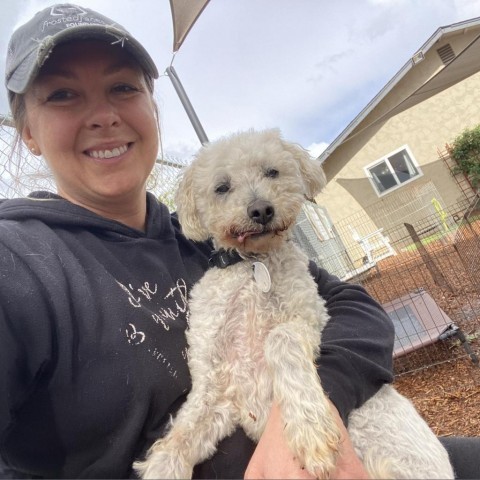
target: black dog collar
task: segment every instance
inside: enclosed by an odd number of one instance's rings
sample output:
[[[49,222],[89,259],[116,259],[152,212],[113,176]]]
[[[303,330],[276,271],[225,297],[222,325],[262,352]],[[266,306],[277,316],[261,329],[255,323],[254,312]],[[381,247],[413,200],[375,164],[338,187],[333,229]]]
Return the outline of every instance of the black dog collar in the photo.
[[[243,260],[242,258],[236,250],[229,250],[219,249],[212,252],[208,262],[209,267],[227,268],[229,265],[233,265]]]

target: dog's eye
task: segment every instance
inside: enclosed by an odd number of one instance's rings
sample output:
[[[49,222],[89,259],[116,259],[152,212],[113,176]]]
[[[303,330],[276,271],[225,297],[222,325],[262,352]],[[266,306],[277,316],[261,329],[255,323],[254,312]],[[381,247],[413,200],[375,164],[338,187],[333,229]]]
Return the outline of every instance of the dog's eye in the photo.
[[[273,168],[267,168],[265,172],[265,176],[269,178],[277,178],[279,174],[279,171]]]
[[[218,194],[223,194],[227,193],[230,189],[230,184],[228,183],[221,183],[215,187],[215,193]]]

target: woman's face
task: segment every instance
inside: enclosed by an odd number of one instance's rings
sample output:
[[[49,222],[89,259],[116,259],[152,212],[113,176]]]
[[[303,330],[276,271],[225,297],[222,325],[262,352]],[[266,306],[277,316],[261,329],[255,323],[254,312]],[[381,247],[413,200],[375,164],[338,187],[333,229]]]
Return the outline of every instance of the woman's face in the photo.
[[[123,50],[99,41],[84,41],[57,46],[34,83],[25,95],[26,121],[22,136],[27,146],[43,154],[54,174],[59,194],[73,202],[100,213],[140,202],[145,202],[145,183],[153,167],[158,151],[158,133],[154,102],[141,70]]]

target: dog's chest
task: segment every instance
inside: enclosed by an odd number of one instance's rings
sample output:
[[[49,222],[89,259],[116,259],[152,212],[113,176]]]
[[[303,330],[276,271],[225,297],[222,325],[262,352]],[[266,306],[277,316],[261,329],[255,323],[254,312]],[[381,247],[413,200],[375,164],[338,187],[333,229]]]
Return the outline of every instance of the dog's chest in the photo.
[[[280,324],[294,322],[293,329],[303,331],[305,324],[313,325],[319,336],[306,337],[307,350],[314,350],[319,345],[321,328],[327,318],[323,300],[318,296],[316,285],[308,271],[307,263],[293,254],[288,258],[288,252],[276,262],[264,262],[271,284],[262,277],[259,282],[255,277],[252,262],[244,261],[224,269],[214,268],[208,271],[192,290],[190,305],[190,328],[186,335],[189,345],[189,364],[193,382],[203,382],[206,377],[215,379],[210,387],[230,399],[238,408],[238,422],[249,431],[252,438],[257,438],[266,417],[263,407],[271,402],[272,386],[272,375],[266,346],[272,333]],[[255,421],[248,413],[254,412]]]
[[[304,262],[296,261],[278,264],[265,262],[255,266],[255,262],[245,261],[223,269],[216,268],[208,271],[194,289],[192,293],[190,324],[191,330],[210,332],[206,335],[218,345],[218,352],[228,361],[260,361],[263,356],[265,338],[276,325],[292,320],[304,306],[311,307],[304,302],[320,301],[316,293],[316,287]],[[195,340],[195,335],[191,335],[191,339]]]
[[[219,320],[218,341],[223,336],[223,340],[231,345],[241,344],[243,349],[254,350],[263,348],[263,341],[267,333],[277,324],[282,321],[282,299],[285,290],[280,279],[272,275],[264,264],[254,265],[246,262],[241,265],[231,267],[218,273],[212,281],[218,285],[216,292],[219,311],[218,322]]]

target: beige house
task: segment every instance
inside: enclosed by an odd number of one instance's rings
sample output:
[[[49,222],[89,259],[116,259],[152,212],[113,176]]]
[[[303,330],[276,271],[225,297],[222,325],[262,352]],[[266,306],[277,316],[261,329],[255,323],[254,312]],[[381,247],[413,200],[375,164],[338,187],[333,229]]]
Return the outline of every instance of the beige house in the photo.
[[[452,174],[444,158],[445,146],[466,128],[480,124],[480,17],[439,28],[418,51],[330,145],[319,158],[327,175],[328,185],[316,201],[326,208],[333,224],[342,226],[340,234],[346,247],[377,231],[388,232],[395,226],[436,212],[445,221],[444,210],[455,204],[460,211],[467,200],[465,189]]]

